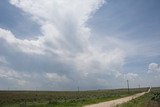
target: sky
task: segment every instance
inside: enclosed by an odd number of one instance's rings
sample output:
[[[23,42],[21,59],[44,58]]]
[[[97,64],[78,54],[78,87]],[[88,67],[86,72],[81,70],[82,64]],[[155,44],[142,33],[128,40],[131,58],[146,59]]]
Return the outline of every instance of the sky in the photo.
[[[4,90],[8,89],[13,90],[56,90],[60,91],[67,90],[77,90],[77,86],[82,90],[108,89],[121,88],[127,88],[127,81],[128,79],[131,87],[138,88],[139,86],[144,87],[152,86],[156,87],[160,86],[160,16],[160,0],[77,0],[0,0],[0,90]]]

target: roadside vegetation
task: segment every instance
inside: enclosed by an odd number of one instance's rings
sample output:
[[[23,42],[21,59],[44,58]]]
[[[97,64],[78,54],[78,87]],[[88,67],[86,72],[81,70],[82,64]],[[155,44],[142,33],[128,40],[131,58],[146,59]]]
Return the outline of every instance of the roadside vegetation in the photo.
[[[148,93],[138,98],[132,100],[126,103],[122,104],[116,107],[160,107],[160,88],[152,88],[150,93]]]
[[[148,90],[145,88],[143,89],[131,89],[129,93],[127,89],[106,90],[102,90],[86,91],[79,91],[81,92],[75,91],[58,92],[52,91],[12,91],[0,91],[0,107],[81,107],[84,105],[92,104],[100,102],[102,102],[128,96],[137,93]]]

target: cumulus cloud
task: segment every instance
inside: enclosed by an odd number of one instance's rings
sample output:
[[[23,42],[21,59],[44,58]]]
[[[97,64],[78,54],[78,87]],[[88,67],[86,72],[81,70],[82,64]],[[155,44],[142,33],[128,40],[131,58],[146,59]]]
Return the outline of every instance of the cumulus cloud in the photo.
[[[156,63],[150,63],[148,67],[148,73],[160,73],[160,65]]]
[[[0,28],[0,38],[2,41],[6,41],[5,42],[16,50],[20,49],[22,51],[28,53],[36,53],[40,54],[44,53],[40,50],[44,50],[39,48],[42,47],[41,44],[41,42],[37,40],[38,41],[30,40],[24,39],[26,40],[17,39],[10,31]]]
[[[15,83],[15,85],[20,85],[24,86],[27,82],[27,79],[29,79],[29,75],[28,75],[25,73],[21,73],[17,72],[12,69],[5,67],[0,66],[0,78],[3,78],[11,82]]]
[[[15,36],[11,31],[4,29],[0,28],[0,38],[1,44],[0,48],[1,52],[0,53],[4,58],[0,58],[0,63],[6,61],[3,59],[7,59],[7,61],[11,64],[7,66],[7,70],[1,67],[0,76],[1,78],[14,79],[18,81],[23,81],[19,84],[25,84],[29,79],[28,83],[35,78],[37,79],[29,85],[37,84],[41,84],[41,88],[47,81],[54,82],[60,85],[65,85],[71,87],[75,87],[69,85],[67,81],[77,84],[77,80],[80,86],[85,88],[97,86],[105,86],[105,81],[112,81],[112,76],[114,79],[120,75],[124,75],[122,69],[126,55],[125,48],[116,45],[120,43],[111,42],[115,38],[107,38],[107,40],[100,43],[92,40],[91,30],[87,24],[88,19],[92,17],[92,14],[106,2],[103,0],[73,0],[75,1],[67,0],[49,0],[51,1],[41,0],[36,1],[34,0],[10,0],[10,3],[20,9],[26,14],[34,21],[39,24],[40,30],[42,35],[32,39],[20,39]],[[125,78],[131,79],[136,78],[138,74],[126,74]],[[107,75],[109,79],[104,79]],[[43,80],[43,82],[37,82]],[[29,76],[26,75],[29,74]]]
[[[45,76],[49,81],[56,82],[69,82],[70,80],[64,75],[61,76],[55,73],[46,73]]]
[[[124,77],[126,80],[130,80],[134,81],[135,80],[139,77],[138,74],[134,73],[128,73],[124,75]]]

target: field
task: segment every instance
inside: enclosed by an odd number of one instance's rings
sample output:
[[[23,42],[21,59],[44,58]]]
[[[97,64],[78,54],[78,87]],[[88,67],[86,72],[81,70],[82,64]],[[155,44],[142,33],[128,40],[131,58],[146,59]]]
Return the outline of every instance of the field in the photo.
[[[148,90],[146,89],[148,88],[145,88],[141,89],[131,89],[129,93],[128,93],[127,89],[106,90],[102,90],[84,91],[79,91],[81,92],[75,91],[69,91],[63,92],[57,91],[0,91],[0,107],[81,107],[84,105],[96,103],[106,101],[123,97],[131,95],[140,92]]]
[[[121,105],[117,106],[118,107],[160,107],[160,88],[152,88],[150,93],[145,94],[145,95],[138,98],[130,101]]]

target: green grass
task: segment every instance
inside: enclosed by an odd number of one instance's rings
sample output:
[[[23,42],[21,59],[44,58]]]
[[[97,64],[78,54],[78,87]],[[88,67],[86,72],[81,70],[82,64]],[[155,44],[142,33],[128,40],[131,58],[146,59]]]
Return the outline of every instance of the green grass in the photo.
[[[150,93],[148,93],[138,98],[132,100],[126,103],[122,104],[116,107],[160,107],[160,88],[153,88]]]
[[[85,91],[75,92],[77,91],[56,92],[50,91],[52,92],[46,91],[0,91],[0,107],[25,107],[26,104],[27,106],[28,107],[81,107],[84,105],[92,104],[100,102],[102,102],[119,98],[131,95],[142,91],[146,91],[148,89],[140,89],[142,90],[136,89],[132,89],[129,94],[126,89],[119,89],[115,90],[101,90],[89,91]]]

